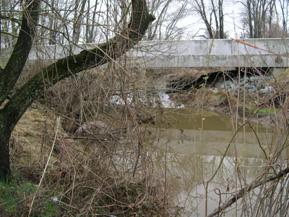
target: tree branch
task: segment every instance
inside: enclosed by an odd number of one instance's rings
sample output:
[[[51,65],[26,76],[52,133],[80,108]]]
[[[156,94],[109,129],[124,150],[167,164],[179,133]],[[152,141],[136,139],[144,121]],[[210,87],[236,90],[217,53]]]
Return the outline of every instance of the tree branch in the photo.
[[[9,21],[19,24],[20,26],[21,24],[21,20],[11,17],[0,14],[0,19],[10,20]]]
[[[11,55],[5,67],[0,75],[0,104],[5,100],[9,93],[14,87],[24,67],[29,55],[32,46],[35,33],[35,24],[37,23],[39,12],[40,0],[27,0],[25,5],[23,6],[27,5],[27,9],[23,12],[21,28],[19,34],[19,36],[13,50]]]
[[[127,28],[106,43],[99,44],[96,48],[89,50],[85,50],[74,56],[68,56],[57,61],[41,71],[25,84],[12,96],[10,101],[6,105],[0,112],[3,113],[12,124],[12,127],[20,119],[22,115],[35,99],[43,95],[44,87],[54,86],[57,82],[73,75],[87,69],[102,65],[114,59],[119,57],[131,48],[138,42],[140,41],[149,25],[155,18],[149,13],[145,0],[132,0],[132,9],[131,20]]]
[[[288,167],[283,170],[280,171],[280,172],[273,176],[270,176],[262,180],[258,180],[254,182],[253,182],[249,185],[248,186],[241,189],[234,195],[222,205],[220,206],[214,211],[209,215],[206,217],[213,217],[219,214],[227,208],[229,207],[236,202],[241,198],[247,193],[262,185],[266,184],[266,183],[280,179],[289,174],[289,167]]]

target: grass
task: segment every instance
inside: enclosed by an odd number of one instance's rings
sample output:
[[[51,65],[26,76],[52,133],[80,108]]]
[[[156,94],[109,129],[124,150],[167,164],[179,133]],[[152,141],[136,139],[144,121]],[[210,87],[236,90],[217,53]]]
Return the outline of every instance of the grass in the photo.
[[[13,181],[9,183],[0,182],[0,213],[1,217],[20,216],[27,212],[29,208],[31,201],[32,197],[36,191],[37,187],[38,186],[28,181]],[[33,210],[32,217],[40,216],[43,217],[55,217],[60,216],[60,210],[58,206],[48,197],[41,197],[37,203],[37,208]]]
[[[38,177],[41,173],[42,167],[40,160],[43,156],[43,148],[45,152],[50,149],[50,145],[54,134],[55,118],[54,114],[38,103],[36,103],[27,111],[19,122],[13,133],[13,138],[11,147],[11,157],[13,176],[14,176],[13,180],[9,183],[0,182],[0,217],[22,216],[28,213],[32,198],[37,189]],[[37,216],[46,217],[55,217],[60,216],[60,210],[57,204],[51,200],[51,197],[41,192],[46,191],[44,186],[36,200],[31,217]],[[48,189],[48,194],[51,195],[51,193]]]
[[[255,111],[257,112],[255,113],[265,115],[270,114],[274,114],[276,111],[276,109],[272,108],[261,108]]]
[[[15,215],[17,211],[17,209],[20,203],[28,199],[36,190],[36,185],[30,182],[26,182],[18,183],[14,181],[9,183],[0,182],[0,210],[2,209],[8,216]]]
[[[43,205],[42,216],[45,217],[53,217],[60,216],[60,210],[56,204],[51,201],[47,200],[46,200]]]

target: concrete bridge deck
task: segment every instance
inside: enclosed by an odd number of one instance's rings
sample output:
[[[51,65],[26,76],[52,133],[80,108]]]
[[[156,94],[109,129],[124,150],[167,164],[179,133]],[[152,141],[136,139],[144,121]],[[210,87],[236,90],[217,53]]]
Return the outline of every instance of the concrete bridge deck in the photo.
[[[126,54],[127,60],[141,67],[152,68],[201,68],[206,67],[221,68],[244,67],[289,67],[289,38],[280,39],[251,39],[241,40],[229,39],[203,40],[169,41],[143,41],[133,49]],[[44,60],[54,60],[70,54],[77,54],[84,48],[93,48],[94,44],[84,45],[68,47],[59,45],[53,46],[45,46],[33,49],[30,54],[29,61]],[[2,49],[0,52],[0,61],[5,63],[12,49]]]

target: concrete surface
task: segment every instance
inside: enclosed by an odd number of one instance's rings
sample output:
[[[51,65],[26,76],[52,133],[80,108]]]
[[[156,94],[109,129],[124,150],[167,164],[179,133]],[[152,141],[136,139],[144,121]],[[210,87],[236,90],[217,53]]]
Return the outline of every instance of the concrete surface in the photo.
[[[126,53],[126,57],[129,63],[136,64],[140,67],[155,68],[191,68],[214,67],[224,68],[229,67],[289,67],[289,38],[282,39],[254,39],[238,40],[230,39],[208,40],[167,41],[143,41],[133,49]],[[93,44],[88,45],[70,46],[65,45],[45,46],[35,48],[30,52],[29,61],[42,60],[55,60],[62,57],[79,53],[83,49],[94,48]],[[11,53],[11,49],[2,49],[0,53],[0,62],[5,62]]]

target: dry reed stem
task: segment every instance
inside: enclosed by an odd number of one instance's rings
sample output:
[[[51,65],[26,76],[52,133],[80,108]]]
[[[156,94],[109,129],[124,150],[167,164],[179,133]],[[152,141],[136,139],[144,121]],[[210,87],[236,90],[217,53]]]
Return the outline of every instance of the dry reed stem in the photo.
[[[28,217],[30,217],[32,210],[34,202],[41,186],[45,175],[48,167],[49,163],[50,160],[55,146],[58,133],[60,124],[60,117],[58,117],[56,121],[56,129],[53,143],[52,144],[52,145],[47,161],[44,169],[40,180],[36,191],[31,202],[29,209]]]

